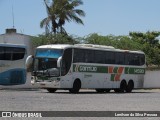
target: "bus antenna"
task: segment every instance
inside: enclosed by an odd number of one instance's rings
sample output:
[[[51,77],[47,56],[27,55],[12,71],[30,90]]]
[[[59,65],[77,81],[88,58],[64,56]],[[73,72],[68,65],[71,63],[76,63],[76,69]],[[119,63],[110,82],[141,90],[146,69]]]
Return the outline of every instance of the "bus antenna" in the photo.
[[[15,24],[14,21],[14,9],[13,4],[13,0],[12,1],[12,16],[13,28],[15,27],[14,24]]]

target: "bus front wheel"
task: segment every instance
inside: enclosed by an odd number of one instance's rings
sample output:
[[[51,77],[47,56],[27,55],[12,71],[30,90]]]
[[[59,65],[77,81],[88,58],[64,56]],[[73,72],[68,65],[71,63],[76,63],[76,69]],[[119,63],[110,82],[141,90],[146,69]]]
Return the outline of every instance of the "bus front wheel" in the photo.
[[[81,83],[79,79],[76,79],[73,84],[73,87],[70,89],[69,90],[70,93],[78,93],[81,87]]]
[[[48,88],[47,91],[50,93],[55,93],[57,89],[52,88]]]

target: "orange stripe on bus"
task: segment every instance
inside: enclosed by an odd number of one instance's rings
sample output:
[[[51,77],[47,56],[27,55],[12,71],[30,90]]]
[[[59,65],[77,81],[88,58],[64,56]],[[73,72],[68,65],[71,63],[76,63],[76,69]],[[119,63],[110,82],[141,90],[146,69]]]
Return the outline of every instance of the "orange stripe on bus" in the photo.
[[[120,74],[122,74],[124,69],[124,67],[119,67],[118,72]]]
[[[115,81],[120,81],[121,74],[117,74],[115,77]]]
[[[109,70],[108,71],[109,73],[113,73],[113,71],[114,67],[108,67]]]

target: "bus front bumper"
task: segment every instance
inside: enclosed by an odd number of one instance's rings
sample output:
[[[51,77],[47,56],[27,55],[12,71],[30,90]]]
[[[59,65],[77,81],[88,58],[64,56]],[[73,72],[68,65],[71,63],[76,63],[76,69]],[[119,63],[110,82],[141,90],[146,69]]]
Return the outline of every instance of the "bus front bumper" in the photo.
[[[36,87],[39,88],[45,88],[43,89],[48,88],[60,88],[60,81],[44,81],[38,82],[34,80],[31,80],[31,84]]]

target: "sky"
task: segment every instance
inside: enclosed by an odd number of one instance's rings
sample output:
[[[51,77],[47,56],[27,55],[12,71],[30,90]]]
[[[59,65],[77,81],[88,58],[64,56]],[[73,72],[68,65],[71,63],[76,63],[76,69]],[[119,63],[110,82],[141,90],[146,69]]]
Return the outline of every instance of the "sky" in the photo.
[[[131,32],[135,31],[136,32],[159,31],[160,31],[160,0],[83,0],[83,5],[77,8],[84,10],[87,16],[81,19],[84,21],[84,26],[77,24],[73,22],[67,23],[64,27],[69,34],[81,37],[84,37],[88,35],[93,33],[97,33],[101,35],[110,35],[108,34],[117,35],[127,35]],[[18,33],[22,33],[24,34],[36,36],[45,32],[45,29],[40,29],[40,21],[46,17],[47,17],[46,9],[43,0],[0,0],[0,34],[5,33],[5,28],[13,28],[12,9],[13,5],[14,17],[14,25]]]

